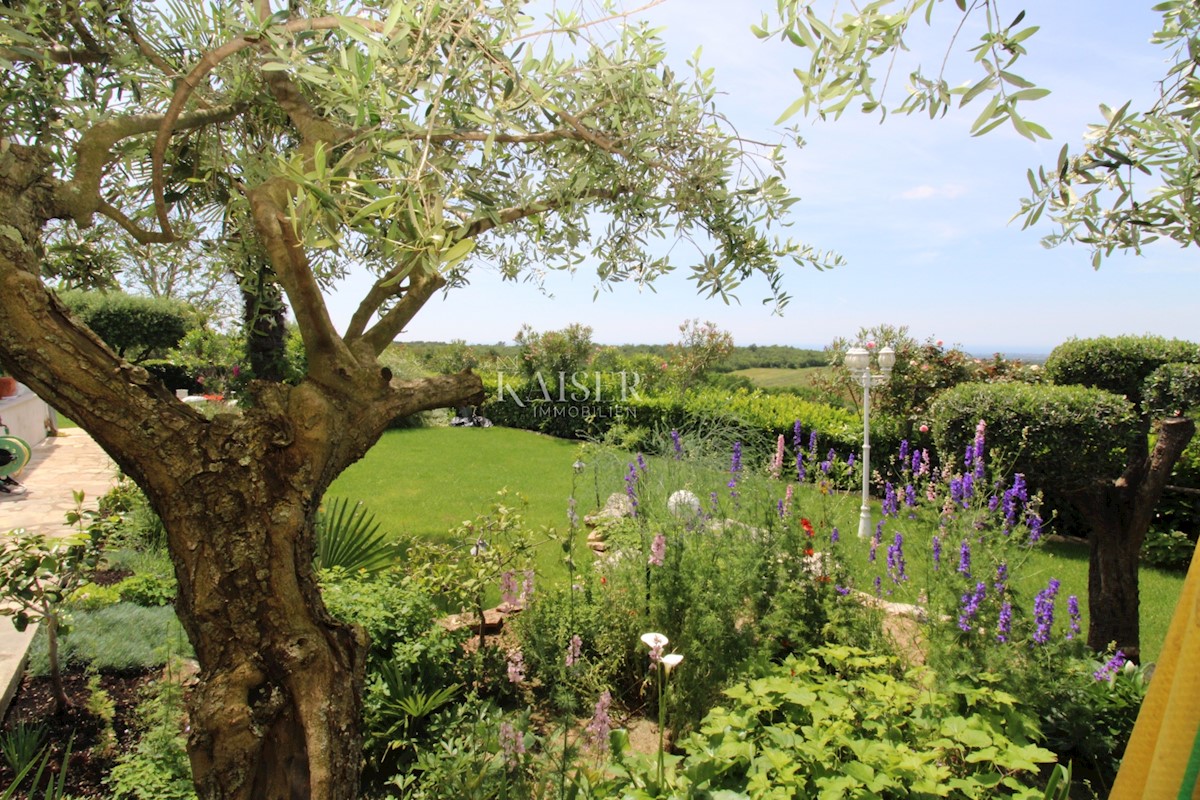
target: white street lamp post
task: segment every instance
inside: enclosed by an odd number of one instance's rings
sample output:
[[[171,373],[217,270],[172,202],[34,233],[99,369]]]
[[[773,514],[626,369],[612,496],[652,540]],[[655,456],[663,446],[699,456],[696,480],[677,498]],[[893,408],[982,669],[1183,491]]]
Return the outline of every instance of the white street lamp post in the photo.
[[[858,534],[859,538],[868,538],[871,534],[871,514],[869,504],[870,459],[870,389],[887,381],[895,364],[895,351],[890,347],[883,347],[878,354],[879,373],[871,373],[870,352],[866,349],[859,347],[849,348],[846,354],[845,363],[852,376],[863,388],[863,420],[864,430],[862,456],[862,501]]]

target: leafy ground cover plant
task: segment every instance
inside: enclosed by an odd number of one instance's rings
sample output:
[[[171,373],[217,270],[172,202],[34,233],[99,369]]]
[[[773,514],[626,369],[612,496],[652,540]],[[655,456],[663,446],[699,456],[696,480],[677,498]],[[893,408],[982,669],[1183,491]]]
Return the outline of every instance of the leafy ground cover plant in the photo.
[[[725,701],[706,716],[697,730],[681,743],[682,753],[661,780],[646,762],[621,751],[615,755],[620,772],[600,796],[644,798],[684,796],[847,797],[1041,797],[1041,791],[1031,786],[1040,766],[1054,761],[1054,754],[1032,742],[1037,730],[1018,710],[1013,697],[988,685],[986,676],[976,684],[957,685],[954,691],[932,691],[933,674],[902,674],[899,660],[848,647],[823,647],[803,656],[790,656],[749,681],[739,683],[724,691]]]

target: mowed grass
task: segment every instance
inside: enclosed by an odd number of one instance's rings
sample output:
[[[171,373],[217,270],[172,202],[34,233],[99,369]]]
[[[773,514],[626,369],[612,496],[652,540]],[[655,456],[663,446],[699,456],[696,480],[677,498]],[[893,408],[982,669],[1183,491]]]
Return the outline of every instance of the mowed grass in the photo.
[[[580,517],[594,510],[612,492],[623,491],[623,472],[632,456],[608,451],[584,450],[583,445],[533,433],[497,428],[437,428],[389,431],[364,459],[339,476],[328,495],[362,502],[392,534],[448,543],[452,529],[488,510],[502,488],[527,497],[526,522],[532,530],[553,526],[562,535],[567,531],[566,508],[574,484]],[[913,583],[896,589],[895,601],[912,602],[925,584],[923,577],[930,567],[929,544],[936,522],[889,520],[875,565],[867,563],[868,542],[856,539],[859,503],[857,494],[821,496],[808,486],[797,492],[795,509],[818,525],[818,536],[828,536],[828,528],[839,527],[842,543],[839,550],[859,587],[871,592],[873,577],[881,572],[887,545],[897,529],[905,534],[905,549]],[[1078,595],[1087,625],[1088,547],[1084,544],[1053,541],[1031,551],[1026,561],[1014,569],[1015,587],[1028,602],[1054,577],[1062,582],[1056,628],[1066,628],[1066,596]],[[1144,567],[1141,571],[1141,630],[1143,662],[1157,659],[1183,583],[1183,575]],[[726,504],[728,474],[719,465],[706,469],[694,463],[650,458],[649,484],[643,482],[646,503],[663,504],[671,491],[685,486],[704,499],[715,490]],[[546,539],[539,550],[535,565],[544,579],[562,577],[560,543]],[[745,486],[747,500],[755,494],[768,506],[784,493],[785,483],[746,475],[750,485]],[[762,509],[742,508],[748,519],[762,518]],[[578,477],[571,466],[581,458],[589,464]],[[577,531],[577,553],[583,553],[583,529]],[[873,503],[873,520],[879,521],[878,502]]]
[[[567,509],[574,476],[572,465],[580,454],[581,444],[520,430],[496,427],[488,428],[429,428],[388,431],[361,461],[346,470],[329,489],[327,496],[362,502],[386,530],[398,537],[413,537],[427,541],[467,544],[452,541],[451,531],[491,509],[502,490],[509,490],[508,505],[514,505],[518,493],[529,502],[525,510],[526,526],[535,531],[549,526],[564,534],[567,528]],[[556,546],[543,548],[545,556],[538,556],[539,568],[554,569]]]
[[[757,387],[782,389],[789,388],[802,388],[811,386],[814,378],[828,372],[829,367],[809,367],[800,369],[782,368],[754,368],[734,371],[730,374],[747,378]]]

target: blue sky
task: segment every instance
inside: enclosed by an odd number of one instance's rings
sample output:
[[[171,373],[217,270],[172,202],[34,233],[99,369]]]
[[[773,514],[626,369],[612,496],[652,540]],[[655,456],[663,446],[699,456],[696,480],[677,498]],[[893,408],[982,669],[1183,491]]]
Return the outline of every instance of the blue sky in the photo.
[[[1200,253],[1171,244],[1148,247],[1143,257],[1115,255],[1094,271],[1086,247],[1065,245],[1048,251],[1039,242],[1050,226],[1028,231],[1009,221],[1027,190],[1026,169],[1053,163],[1063,142],[1076,147],[1087,124],[1100,120],[1098,104],[1147,106],[1168,54],[1148,42],[1160,19],[1146,0],[1059,0],[1032,4],[1025,22],[1042,26],[1015,71],[1053,93],[1029,107],[1026,116],[1044,125],[1055,138],[1035,144],[1004,128],[977,139],[967,134],[980,105],[935,121],[890,115],[885,123],[851,110],[839,121],[796,118],[807,146],[788,151],[788,183],[802,201],[793,207],[792,235],[818,248],[838,251],[849,263],[833,271],[791,270],[785,285],[793,300],[781,318],[760,303],[766,287],[746,284],[738,306],[700,298],[682,275],[659,281],[656,293],[625,285],[593,301],[594,280],[586,272],[548,277],[548,297],[529,284],[503,284],[485,267],[472,272],[472,286],[431,300],[400,339],[491,343],[510,340],[524,322],[544,331],[577,322],[592,326],[595,340],[606,344],[675,342],[680,322],[692,318],[711,320],[732,333],[737,344],[784,344],[817,348],[872,324],[908,325],[917,338],[933,336],[975,352],[1040,353],[1071,337],[1149,333],[1195,339],[1200,293]],[[663,36],[680,69],[697,46],[703,46],[702,63],[715,68],[720,107],[744,135],[767,135],[775,119],[798,95],[791,69],[803,65],[803,53],[790,45],[754,39],[749,29],[776,0],[669,0],[641,15],[666,29]],[[335,323],[344,325],[365,284],[353,278],[330,299]],[[944,37],[921,27],[913,55],[934,66],[942,61]],[[893,77],[892,105],[899,101],[906,65]],[[961,70],[946,75],[953,85],[974,77],[975,73]],[[938,9],[948,22],[958,12],[944,1]],[[1004,2],[1001,13],[1014,16],[1023,5]]]

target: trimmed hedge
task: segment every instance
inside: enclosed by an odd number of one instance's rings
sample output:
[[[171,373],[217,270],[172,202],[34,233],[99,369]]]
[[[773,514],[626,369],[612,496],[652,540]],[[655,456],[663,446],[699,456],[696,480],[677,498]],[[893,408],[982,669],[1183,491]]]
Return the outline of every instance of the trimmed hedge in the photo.
[[[70,291],[59,294],[62,302],[120,356],[136,364],[156,354],[162,354],[179,344],[189,330],[195,328],[196,313],[188,304],[177,300],[126,294],[122,292],[94,292]]]
[[[1092,481],[1117,477],[1125,466],[1125,448],[1139,433],[1135,409],[1129,401],[1111,392],[1079,386],[1034,385],[1014,383],[970,383],[954,387],[941,394],[933,403],[933,437],[939,453],[962,453],[975,436],[975,427],[981,419],[987,422],[986,440],[991,461],[999,458],[1007,470],[1024,474],[1030,485],[1056,494],[1086,485]]]
[[[832,406],[803,400],[793,395],[769,393],[757,390],[705,388],[682,393],[644,394],[633,383],[630,373],[587,373],[588,380],[573,384],[568,377],[561,386],[553,381],[544,386],[534,381],[515,383],[506,378],[501,383],[492,375],[483,375],[486,399],[479,412],[497,424],[536,431],[564,438],[599,439],[617,424],[653,431],[694,431],[716,424],[745,433],[745,438],[769,437],[772,442],[781,433],[790,442],[795,422],[799,420],[805,432],[818,430],[822,448],[831,447],[841,452],[854,452],[861,444],[861,421],[854,413]]]
[[[1137,405],[1141,403],[1146,379],[1162,366],[1171,363],[1200,363],[1200,346],[1192,342],[1153,336],[1118,336],[1067,341],[1055,348],[1048,358],[1045,367],[1047,375],[1054,384],[1088,386],[1121,395]]]

